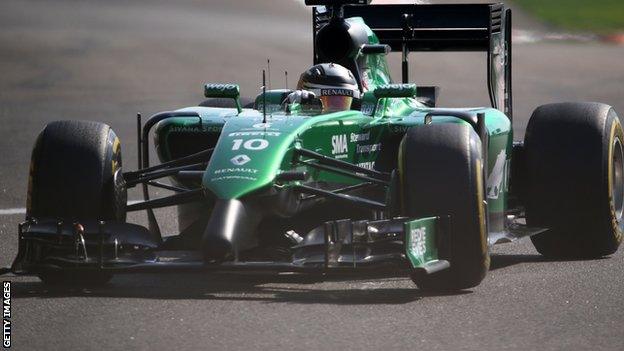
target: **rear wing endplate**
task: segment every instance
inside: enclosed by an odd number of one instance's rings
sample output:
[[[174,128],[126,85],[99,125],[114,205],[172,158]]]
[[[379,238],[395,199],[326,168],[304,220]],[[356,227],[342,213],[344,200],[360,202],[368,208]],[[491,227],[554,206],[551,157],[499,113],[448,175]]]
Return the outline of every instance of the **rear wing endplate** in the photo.
[[[458,51],[487,52],[488,89],[492,106],[502,111],[512,119],[511,52],[511,10],[506,8],[502,3],[496,4],[421,4],[407,5],[403,4],[381,5],[344,6],[344,17],[362,17],[365,23],[375,32],[381,43],[389,45],[393,51],[403,52],[403,81],[407,84],[407,56],[410,51]],[[314,37],[319,29],[329,21],[329,14],[324,7],[315,7],[313,11]]]

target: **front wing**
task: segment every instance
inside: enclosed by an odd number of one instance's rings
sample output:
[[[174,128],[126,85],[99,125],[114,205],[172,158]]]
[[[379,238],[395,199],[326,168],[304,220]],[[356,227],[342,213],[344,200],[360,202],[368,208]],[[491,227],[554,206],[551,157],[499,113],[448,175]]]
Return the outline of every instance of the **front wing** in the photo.
[[[164,272],[193,272],[210,271],[225,272],[248,271],[317,273],[372,271],[402,272],[419,271],[430,274],[450,267],[446,251],[449,246],[450,217],[430,217],[421,219],[398,218],[386,220],[342,220],[326,222],[298,240],[290,249],[290,260],[278,261],[236,259],[222,262],[205,261],[200,251],[171,250],[165,243],[158,242],[145,227],[127,223],[95,221],[80,223],[66,223],[54,220],[31,220],[19,225],[19,252],[9,272],[20,275],[35,275],[52,271],[104,271],[112,273]]]

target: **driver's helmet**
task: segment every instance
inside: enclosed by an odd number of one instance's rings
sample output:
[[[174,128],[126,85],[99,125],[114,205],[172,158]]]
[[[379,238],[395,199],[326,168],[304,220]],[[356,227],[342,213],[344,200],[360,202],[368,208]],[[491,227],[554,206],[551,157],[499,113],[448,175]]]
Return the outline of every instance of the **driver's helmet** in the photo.
[[[360,99],[360,92],[355,78],[350,70],[338,64],[332,63],[316,64],[302,74],[298,83],[297,88],[314,92],[321,101],[324,112],[332,112],[349,110],[354,99]]]

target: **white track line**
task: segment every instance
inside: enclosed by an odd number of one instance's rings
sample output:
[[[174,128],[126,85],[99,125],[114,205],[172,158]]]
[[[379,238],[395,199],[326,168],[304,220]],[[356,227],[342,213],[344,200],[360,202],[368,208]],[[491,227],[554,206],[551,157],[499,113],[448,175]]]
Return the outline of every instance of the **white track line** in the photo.
[[[26,214],[26,209],[24,208],[9,208],[5,209],[0,209],[0,216],[6,216],[17,215]],[[134,200],[127,203],[130,205],[135,204],[140,202],[142,201]]]
[[[8,209],[0,209],[0,216],[16,215],[20,214],[24,214],[26,213],[26,209],[24,208],[10,208]]]

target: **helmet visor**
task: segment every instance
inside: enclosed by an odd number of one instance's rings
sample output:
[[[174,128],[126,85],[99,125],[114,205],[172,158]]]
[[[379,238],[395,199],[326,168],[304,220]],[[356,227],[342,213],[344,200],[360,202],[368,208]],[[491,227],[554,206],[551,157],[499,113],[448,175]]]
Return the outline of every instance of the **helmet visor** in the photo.
[[[321,95],[320,98],[322,104],[323,112],[333,112],[350,110],[353,98],[349,96],[333,95],[329,96],[325,96]]]

